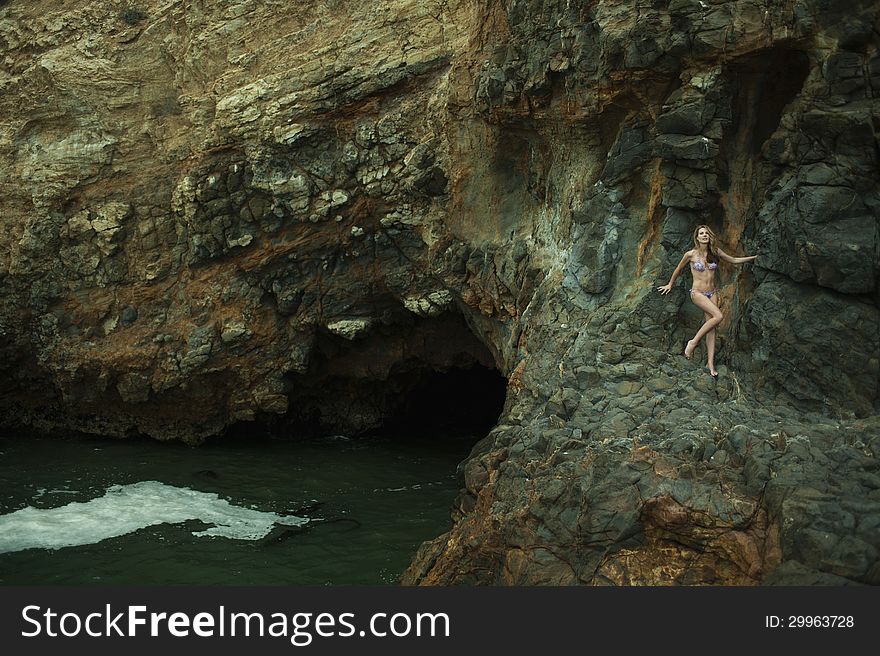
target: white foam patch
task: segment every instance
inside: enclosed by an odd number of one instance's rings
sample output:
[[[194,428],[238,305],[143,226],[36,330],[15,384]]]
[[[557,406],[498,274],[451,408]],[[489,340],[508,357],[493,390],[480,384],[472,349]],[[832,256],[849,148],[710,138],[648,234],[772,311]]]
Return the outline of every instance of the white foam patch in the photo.
[[[275,525],[300,526],[308,522],[307,518],[279,515],[233,505],[216,494],[175,487],[154,481],[144,481],[135,484],[110,487],[102,497],[81,503],[71,503],[61,507],[49,509],[26,508],[0,516],[0,554],[32,548],[57,549],[72,546],[91,544],[133,532],[145,527],[166,523],[173,524],[197,519],[214,527],[192,533],[196,536],[213,536],[244,540],[257,540],[268,534]]]

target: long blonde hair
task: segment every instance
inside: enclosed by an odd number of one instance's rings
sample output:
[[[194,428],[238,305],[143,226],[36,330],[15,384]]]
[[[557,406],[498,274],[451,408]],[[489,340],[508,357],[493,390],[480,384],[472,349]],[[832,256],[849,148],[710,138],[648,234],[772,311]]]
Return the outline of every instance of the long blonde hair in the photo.
[[[699,243],[697,239],[700,230],[705,229],[709,236],[710,240],[707,246],[707,262],[719,262],[719,258],[715,250],[716,236],[713,230],[707,225],[698,225],[694,231],[693,236],[693,242],[696,248],[699,249]]]

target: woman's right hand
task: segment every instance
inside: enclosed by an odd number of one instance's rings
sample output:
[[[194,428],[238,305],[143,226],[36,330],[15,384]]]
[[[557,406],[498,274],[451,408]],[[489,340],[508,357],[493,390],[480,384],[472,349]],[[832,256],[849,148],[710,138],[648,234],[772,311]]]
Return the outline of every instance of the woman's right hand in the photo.
[[[672,287],[671,283],[657,288],[660,293],[664,295],[669,293],[670,292]]]

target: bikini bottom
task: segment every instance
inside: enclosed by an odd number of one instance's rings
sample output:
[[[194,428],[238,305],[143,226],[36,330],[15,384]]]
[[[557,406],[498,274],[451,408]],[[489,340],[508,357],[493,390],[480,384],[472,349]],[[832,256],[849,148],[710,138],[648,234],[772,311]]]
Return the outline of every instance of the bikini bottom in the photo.
[[[711,299],[713,295],[717,294],[719,290],[703,291],[697,291],[693,289],[689,289],[690,295],[692,295],[696,292],[697,293],[703,294],[705,296],[709,299]]]

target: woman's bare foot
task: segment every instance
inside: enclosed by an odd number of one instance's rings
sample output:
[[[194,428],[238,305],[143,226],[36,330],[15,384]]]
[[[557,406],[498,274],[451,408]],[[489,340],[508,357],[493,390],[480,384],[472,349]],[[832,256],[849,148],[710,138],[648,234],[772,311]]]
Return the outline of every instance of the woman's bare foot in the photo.
[[[684,356],[688,359],[692,359],[691,358],[696,347],[696,345],[693,340],[689,340],[686,345],[684,352]]]
[[[710,374],[713,378],[717,378],[719,374],[717,370],[713,367],[708,367],[709,372]]]

